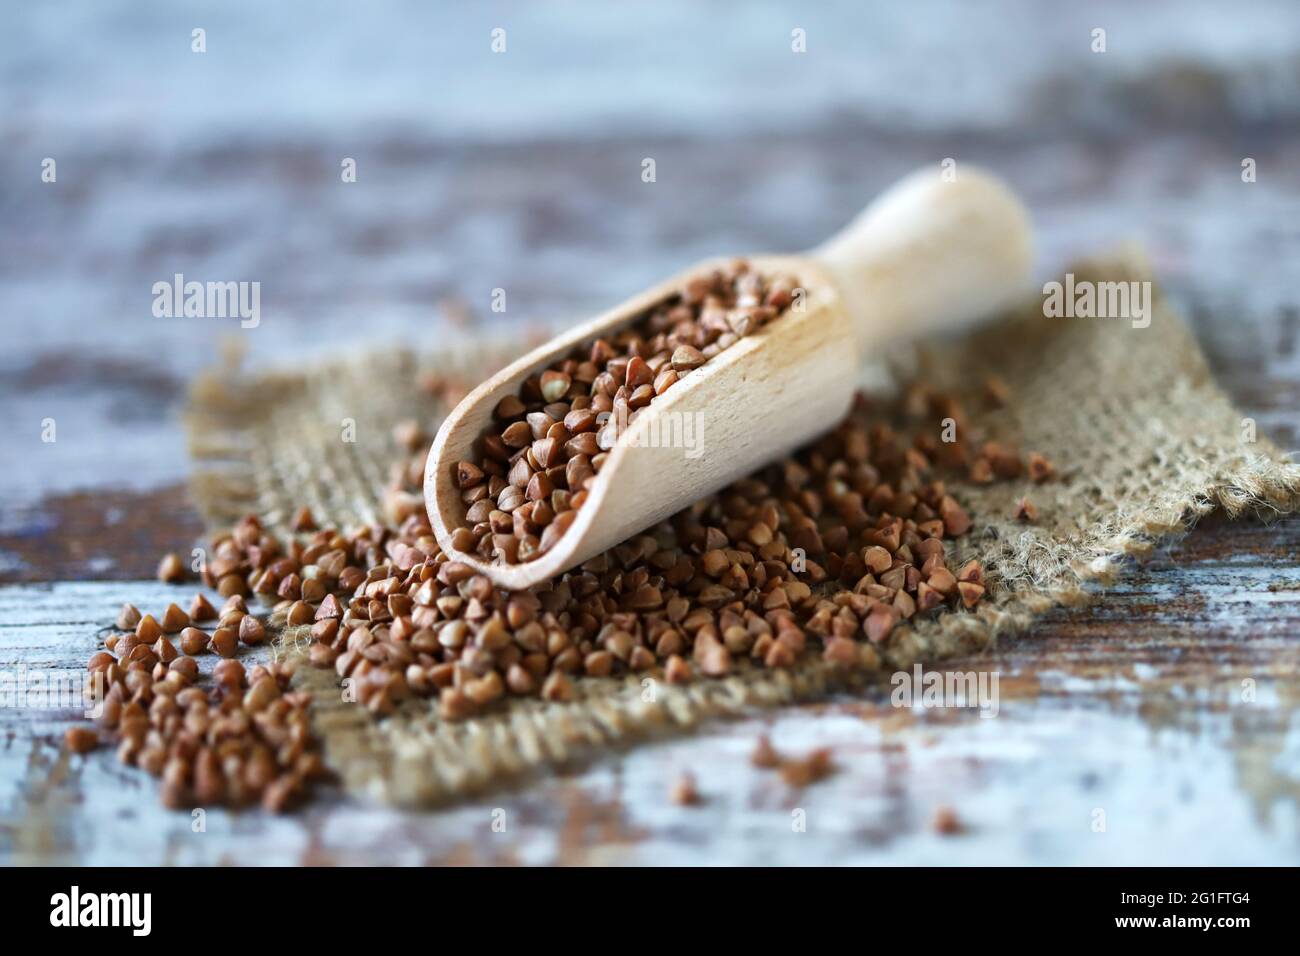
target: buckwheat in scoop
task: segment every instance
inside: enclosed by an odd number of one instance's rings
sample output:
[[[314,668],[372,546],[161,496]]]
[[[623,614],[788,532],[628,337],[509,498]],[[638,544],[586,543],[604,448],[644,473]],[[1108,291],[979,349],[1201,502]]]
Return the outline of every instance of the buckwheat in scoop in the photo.
[[[478,459],[455,463],[455,479],[467,509],[464,525],[454,533],[455,548],[494,562],[512,564],[529,561],[550,549],[572,524],[605,460],[620,435],[646,406],[742,337],[778,317],[793,302],[798,282],[790,276],[765,276],[751,269],[746,260],[736,260],[726,268],[692,279],[679,292],[612,338],[602,338],[525,382],[519,394],[507,397],[495,407],[493,428],[480,438]]]

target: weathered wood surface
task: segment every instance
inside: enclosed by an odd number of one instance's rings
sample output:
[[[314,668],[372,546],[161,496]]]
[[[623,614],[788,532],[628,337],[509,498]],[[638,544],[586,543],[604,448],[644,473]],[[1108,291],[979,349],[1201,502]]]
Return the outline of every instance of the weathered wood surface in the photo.
[[[1222,5],[1104,4],[1066,16],[1026,2],[993,17],[956,3],[925,24],[852,7],[795,13],[767,7],[718,36],[681,27],[698,15],[690,4],[659,4],[617,27],[581,4],[555,22],[535,13],[405,11],[399,19],[342,19],[290,44],[275,39],[282,12],[212,13],[208,59],[188,54],[189,24],[158,3],[127,25],[93,13],[61,34],[45,8],[25,9],[0,37],[7,72],[0,101],[0,377],[0,660],[79,668],[123,600],[163,607],[171,591],[149,581],[161,550],[187,550],[200,528],[183,490],[188,467],[178,416],[186,383],[232,337],[261,365],[394,341],[436,346],[459,302],[496,324],[590,315],[698,258],[735,251],[802,249],[841,225],[871,194],[914,165],[949,157],[989,165],[1016,184],[1037,216],[1043,268],[1125,237],[1145,238],[1158,274],[1187,309],[1225,388],[1279,445],[1300,450],[1300,149],[1296,7],[1263,3],[1248,17]],[[101,754],[69,759],[56,744],[70,714],[0,708],[0,861],[117,863],[700,862],[1300,863],[1300,521],[1265,526],[1212,520],[1091,608],[1053,614],[1030,635],[963,667],[1000,673],[1000,716],[896,710],[883,694],[721,724],[705,735],[630,751],[526,788],[432,814],[397,813],[328,796],[294,818],[209,813],[205,834],[158,806],[152,781]],[[225,319],[154,319],[150,286],[180,270],[190,278],[263,282],[263,322],[247,332]],[[746,761],[760,730],[791,751],[834,746],[839,773],[799,794]],[[673,65],[626,57],[626,37],[662,34]],[[675,808],[667,792],[680,769],[694,770],[705,804]],[[970,828],[960,837],[938,837],[929,825],[937,805],[951,805]],[[482,50],[497,19],[510,27],[511,53],[495,59]],[[790,60],[791,26],[809,29],[809,54]],[[1107,27],[1111,53],[1086,53],[1091,27]],[[430,36],[442,37],[445,72],[428,73]],[[358,158],[358,183],[340,183],[339,160]],[[58,158],[58,184],[38,181],[44,156]],[[506,315],[487,311],[495,287],[508,290]],[[645,156],[657,159],[657,183],[640,181]],[[1242,158],[1256,160],[1258,182],[1241,182]],[[57,442],[39,441],[44,418],[57,421]],[[792,809],[806,810],[807,832],[791,832]],[[55,35],[88,48],[71,59]],[[490,827],[496,807],[506,810],[504,834]],[[1106,833],[1092,832],[1095,809],[1106,811]]]
[[[156,863],[822,863],[1291,864],[1298,863],[1296,718],[1300,710],[1300,521],[1268,526],[1212,522],[1088,611],[1052,614],[1032,636],[951,668],[999,673],[998,715],[983,719],[975,709],[917,711],[892,707],[886,691],[716,725],[707,735],[636,748],[562,775],[437,812],[414,813],[357,805],[330,794],[290,819],[208,812],[205,832],[193,833],[191,814],[160,809],[153,780],[118,765],[106,751],[80,759],[60,751],[58,736],[75,714],[0,711],[0,777],[10,790],[0,808],[0,851],[17,862]],[[77,666],[92,635],[126,598],[161,607],[176,590],[151,582],[14,586],[0,591],[0,627],[29,666]],[[760,732],[790,754],[830,745],[839,769],[834,776],[799,792],[748,761]],[[695,774],[704,803],[687,809],[669,802],[670,786],[687,769]],[[930,825],[938,806],[952,807],[969,829],[961,836],[939,836]],[[1257,685],[1254,702],[1242,700],[1242,680]],[[794,810],[804,810],[806,831],[793,832]],[[1092,830],[1098,809],[1105,812],[1106,832]],[[493,830],[497,810],[504,810],[505,830]]]

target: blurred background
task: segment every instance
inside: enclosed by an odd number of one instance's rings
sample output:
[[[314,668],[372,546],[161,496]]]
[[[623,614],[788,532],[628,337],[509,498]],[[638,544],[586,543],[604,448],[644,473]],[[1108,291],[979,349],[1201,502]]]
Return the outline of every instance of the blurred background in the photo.
[[[1040,272],[1124,239],[1143,239],[1162,279],[1187,310],[1231,393],[1285,448],[1298,448],[1297,267],[1300,228],[1300,7],[1291,0],[1054,4],[1036,2],[800,3],[289,3],[141,1],[128,4],[27,4],[8,10],[0,40],[0,418],[0,580],[148,576],[157,540],[172,543],[199,528],[185,501],[186,452],[178,415],[192,374],[216,361],[224,340],[237,339],[255,365],[292,365],[326,353],[399,343],[434,348],[466,320],[522,326],[585,317],[705,255],[798,250],[821,241],[900,174],[948,158],[987,165],[1010,180],[1033,208],[1040,234]],[[242,330],[235,319],[154,317],[152,285],[180,273],[190,280],[261,282],[261,324]],[[490,312],[492,289],[507,290],[507,312]],[[39,441],[44,419],[57,420],[58,442]],[[57,531],[74,524],[96,528],[72,542]],[[42,182],[43,160],[56,160],[57,181]],[[655,159],[656,182],[642,182],[643,159]],[[1255,160],[1257,182],[1242,182],[1245,158]],[[355,159],[356,182],[343,182],[341,163]],[[194,29],[203,29],[206,52],[192,51]],[[504,30],[504,53],[492,50],[495,29]]]

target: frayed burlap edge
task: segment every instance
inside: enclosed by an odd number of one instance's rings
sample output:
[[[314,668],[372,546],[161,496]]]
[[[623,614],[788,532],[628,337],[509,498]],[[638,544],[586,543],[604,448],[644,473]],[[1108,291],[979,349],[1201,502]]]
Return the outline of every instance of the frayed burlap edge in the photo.
[[[400,805],[430,804],[481,791],[543,767],[561,765],[637,739],[693,728],[706,720],[819,697],[864,686],[893,671],[982,650],[1004,636],[1025,632],[1035,617],[1057,605],[1081,605],[1105,591],[1134,559],[1141,559],[1212,511],[1268,518],[1300,509],[1300,471],[1265,440],[1242,445],[1242,417],[1214,384],[1198,347],[1177,313],[1157,294],[1150,327],[1140,329],[1121,319],[1046,319],[1039,296],[991,328],[921,351],[912,367],[932,384],[972,392],[988,374],[999,374],[1012,388],[1010,405],[978,415],[994,435],[1042,452],[1056,463],[1061,475],[1048,485],[957,486],[978,530],[956,544],[957,558],[981,557],[990,577],[990,597],[973,612],[950,612],[900,628],[856,671],[833,668],[812,656],[789,672],[747,667],[729,678],[675,686],[642,678],[578,680],[576,700],[563,704],[515,699],[495,713],[462,722],[442,722],[428,701],[408,701],[398,713],[380,722],[341,697],[334,672],[300,668],[296,684],[315,693],[312,721],[347,791]],[[391,425],[412,416],[432,428],[446,411],[445,402],[414,385],[418,378],[455,373],[473,382],[512,358],[518,348],[504,337],[468,339],[424,358],[407,351],[387,351],[298,371],[243,376],[230,365],[203,376],[193,387],[188,423],[194,460],[193,495],[213,528],[254,512],[282,534],[297,505],[309,504],[320,520],[347,526],[378,520],[387,462],[395,457]],[[1142,258],[1127,256],[1074,266],[1076,281],[1145,280]],[[1040,510],[1040,521],[1028,527],[1011,517],[1016,498],[1027,493]],[[301,657],[306,629],[279,629],[282,651]]]

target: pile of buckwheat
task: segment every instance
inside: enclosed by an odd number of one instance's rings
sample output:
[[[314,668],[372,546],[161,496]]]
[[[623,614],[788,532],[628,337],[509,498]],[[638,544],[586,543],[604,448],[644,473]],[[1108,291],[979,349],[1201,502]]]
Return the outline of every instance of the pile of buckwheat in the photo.
[[[742,666],[789,668],[811,653],[843,668],[859,665],[901,622],[946,608],[974,608],[985,594],[984,571],[977,560],[950,568],[948,542],[969,532],[973,522],[943,479],[1046,481],[1054,472],[1046,458],[982,440],[956,398],[915,386],[888,407],[874,408],[861,398],[840,426],[803,450],[688,507],[671,519],[540,586],[511,594],[440,551],[420,495],[429,437],[412,421],[394,430],[401,451],[385,499],[386,524],[351,529],[319,528],[309,509],[301,508],[284,537],[269,533],[253,515],[215,538],[201,580],[227,600],[219,612],[200,594],[186,613],[174,604],[158,620],[128,605],[90,668],[106,678],[109,699],[101,723],[117,740],[119,759],[162,776],[164,801],[240,805],[257,800],[274,811],[291,806],[325,770],[309,728],[307,695],[288,690],[293,667],[279,662],[245,669],[234,656],[267,640],[265,621],[250,612],[245,599],[256,597],[289,627],[311,627],[310,664],[352,679],[358,704],[380,718],[411,697],[436,698],[441,718],[454,721],[482,713],[514,697],[571,700],[576,679],[646,672],[672,683],[727,676]],[[776,316],[793,286],[785,279],[767,282],[739,264],[687,286],[679,301],[652,312],[647,329],[626,334],[531,381],[520,400],[499,413],[504,431],[486,437],[483,465],[458,464],[474,524],[456,533],[474,536],[470,551],[502,560],[524,560],[546,548],[549,529],[579,506],[602,453],[575,441],[603,443],[587,413],[623,402],[633,412],[735,339],[721,327],[743,309],[758,323]],[[99,744],[98,733],[80,726],[68,732],[67,746],[81,752]],[[158,571],[164,581],[185,580],[182,562],[169,554]],[[196,657],[221,657],[205,690]],[[464,390],[464,382],[428,382],[446,395]],[[986,401],[1005,401],[1005,386],[990,381]],[[947,421],[957,425],[953,441],[940,440]],[[905,434],[886,422],[908,421]]]
[[[158,619],[128,604],[123,607],[104,649],[91,656],[88,666],[93,685],[103,697],[99,723],[116,736],[118,760],[162,778],[162,799],[167,806],[260,804],[275,813],[287,809],[326,771],[310,729],[308,711],[309,695],[288,690],[294,668],[278,661],[246,669],[235,657],[242,647],[260,646],[267,638],[264,622],[248,612],[241,587],[236,589],[226,576],[223,592],[231,594],[219,612],[202,593],[195,596],[188,613],[173,602]],[[70,750],[83,753],[98,747],[99,735],[87,726],[69,728],[64,739]],[[169,554],[160,565],[159,577],[170,582],[184,578],[179,559]],[[199,659],[210,653],[219,657],[204,688]],[[249,553],[230,537],[217,541],[219,554]],[[216,623],[210,634],[200,627],[206,622]],[[256,552],[256,543],[244,542]]]

